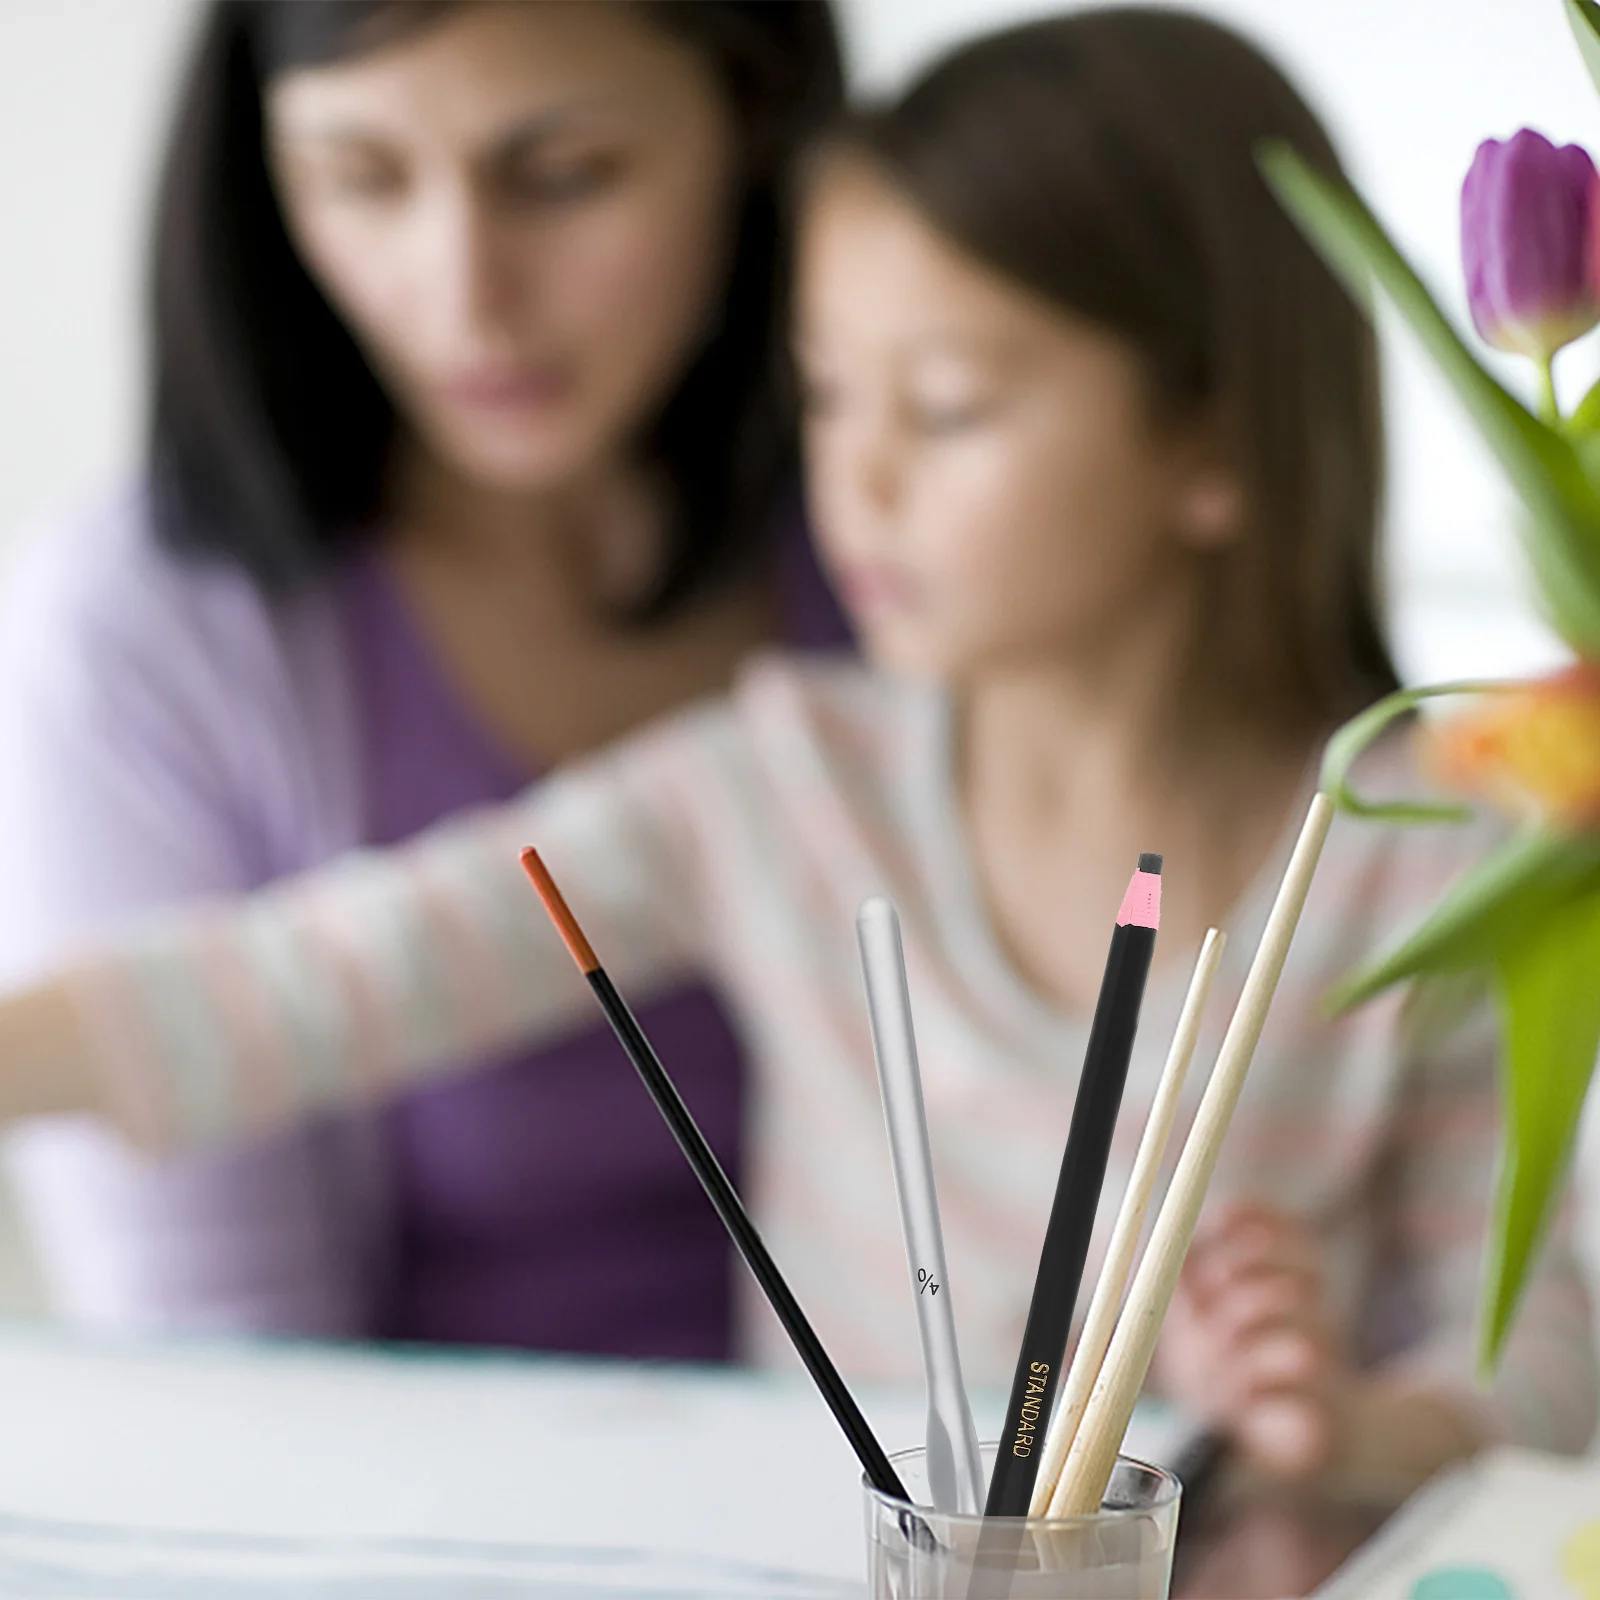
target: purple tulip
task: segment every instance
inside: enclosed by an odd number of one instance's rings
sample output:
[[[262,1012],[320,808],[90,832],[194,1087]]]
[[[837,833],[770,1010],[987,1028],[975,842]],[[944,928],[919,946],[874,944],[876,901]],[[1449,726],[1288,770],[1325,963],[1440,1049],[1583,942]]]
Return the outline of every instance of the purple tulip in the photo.
[[[1600,288],[1594,269],[1592,238],[1600,179],[1590,154],[1578,144],[1556,147],[1538,133],[1524,128],[1507,141],[1485,140],[1479,148],[1461,189],[1461,240],[1469,306],[1475,326],[1490,345],[1546,361],[1559,348],[1589,330],[1600,318]]]

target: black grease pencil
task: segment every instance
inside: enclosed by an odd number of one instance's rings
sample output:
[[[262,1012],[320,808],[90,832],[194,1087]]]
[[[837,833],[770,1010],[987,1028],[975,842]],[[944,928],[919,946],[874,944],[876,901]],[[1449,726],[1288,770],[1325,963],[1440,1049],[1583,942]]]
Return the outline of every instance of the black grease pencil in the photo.
[[[1159,921],[1161,855],[1141,855],[1117,919],[1088,1042],[1072,1118],[985,1507],[985,1516],[1027,1516],[1044,1445],[1045,1433],[1061,1370],[1125,1082]]]

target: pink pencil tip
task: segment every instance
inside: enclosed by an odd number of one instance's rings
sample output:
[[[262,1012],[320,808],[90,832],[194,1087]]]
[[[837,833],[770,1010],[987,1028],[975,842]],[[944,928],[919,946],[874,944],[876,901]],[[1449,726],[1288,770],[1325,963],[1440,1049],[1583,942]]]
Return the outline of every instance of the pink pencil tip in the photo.
[[[1161,875],[1138,869],[1132,876],[1116,920],[1118,925],[1130,925],[1156,930],[1160,925]]]

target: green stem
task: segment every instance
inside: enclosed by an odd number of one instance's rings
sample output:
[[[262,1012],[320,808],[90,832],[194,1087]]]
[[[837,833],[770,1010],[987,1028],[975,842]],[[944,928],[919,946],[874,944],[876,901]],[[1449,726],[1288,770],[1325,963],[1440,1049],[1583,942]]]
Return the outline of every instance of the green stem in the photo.
[[[1538,408],[1542,419],[1552,426],[1557,426],[1562,421],[1553,381],[1553,352],[1545,355],[1536,363],[1539,377]]]
[[[1342,811],[1354,815],[1408,824],[1457,823],[1469,820],[1473,814],[1469,806],[1432,802],[1367,800],[1350,788],[1349,773],[1359,755],[1394,722],[1417,708],[1422,701],[1442,696],[1475,695],[1508,691],[1523,686],[1517,680],[1461,680],[1394,692],[1352,718],[1331,737],[1325,751],[1319,787]]]

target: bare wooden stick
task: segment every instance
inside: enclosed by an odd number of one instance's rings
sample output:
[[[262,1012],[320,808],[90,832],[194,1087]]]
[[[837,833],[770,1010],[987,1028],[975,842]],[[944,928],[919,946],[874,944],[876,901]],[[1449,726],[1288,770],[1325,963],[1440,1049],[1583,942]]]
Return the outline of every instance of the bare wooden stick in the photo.
[[[1046,1514],[1062,1468],[1111,1339],[1165,1151],[1209,995],[1227,937],[1214,927],[1205,936],[1136,1156],[1079,1342],[1050,1422],[1029,1514],[1036,1517]]]
[[[1098,1510],[1153,1353],[1206,1193],[1312,881],[1332,817],[1332,803],[1320,793],[1313,800],[1190,1133],[1180,1157],[1105,1360],[1064,1465],[1049,1510],[1051,1516],[1083,1515]]]

